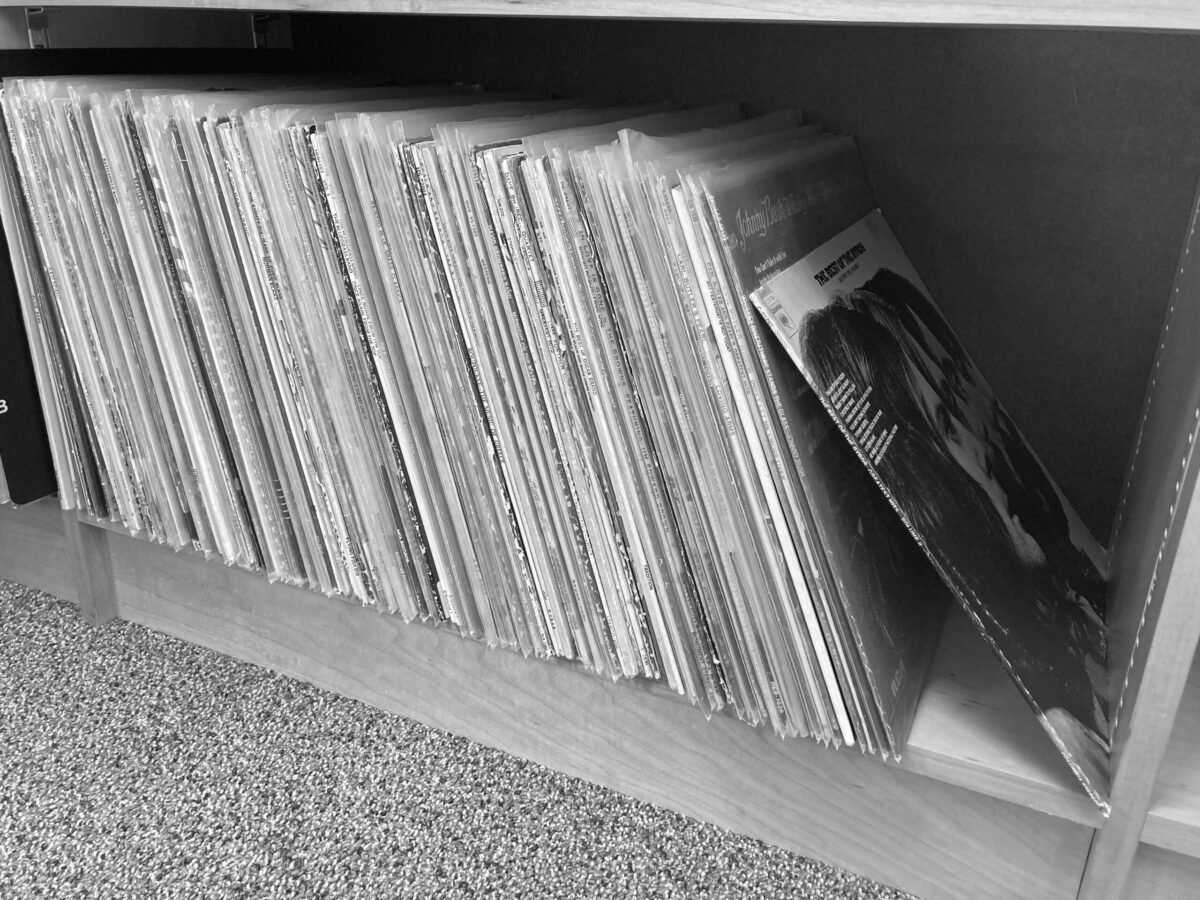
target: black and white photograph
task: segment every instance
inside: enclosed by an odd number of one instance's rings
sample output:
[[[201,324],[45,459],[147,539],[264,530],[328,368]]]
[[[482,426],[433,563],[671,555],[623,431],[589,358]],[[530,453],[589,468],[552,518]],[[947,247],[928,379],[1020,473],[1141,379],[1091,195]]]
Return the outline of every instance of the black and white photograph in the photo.
[[[495,0],[97,0],[0,8],[0,898],[660,900],[1182,900],[1200,895],[1200,140],[1200,14],[1189,0],[827,0],[499,2]]]
[[[859,456],[1018,683],[1030,703],[1096,797],[1106,793],[1109,718],[1104,553],[1047,474],[924,289],[883,217],[877,210],[768,282],[755,299]]]

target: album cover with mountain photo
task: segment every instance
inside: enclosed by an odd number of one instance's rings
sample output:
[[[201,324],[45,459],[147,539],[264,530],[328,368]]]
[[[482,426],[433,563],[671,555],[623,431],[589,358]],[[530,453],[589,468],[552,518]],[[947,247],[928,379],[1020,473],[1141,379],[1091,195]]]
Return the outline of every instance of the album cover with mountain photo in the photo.
[[[935,305],[878,209],[763,284],[752,299],[903,521],[985,637],[1096,804],[1107,809],[1108,699],[1106,691],[1105,554],[1051,479]]]

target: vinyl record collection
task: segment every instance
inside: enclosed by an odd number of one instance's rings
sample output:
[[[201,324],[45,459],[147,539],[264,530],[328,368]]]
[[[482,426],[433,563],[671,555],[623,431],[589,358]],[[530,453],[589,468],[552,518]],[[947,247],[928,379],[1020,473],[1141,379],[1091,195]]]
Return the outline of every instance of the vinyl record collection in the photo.
[[[751,724],[889,756],[901,753],[949,595],[909,535],[753,310],[748,296],[768,277],[856,221],[874,206],[852,139],[825,134],[786,111],[744,120],[735,105],[686,110],[661,105],[615,108],[450,87],[416,88],[239,76],[6,80],[3,212],[65,507],[120,524],[132,533],[445,628],[529,655],[567,659],[605,677],[657,679],[708,711],[728,709]]]

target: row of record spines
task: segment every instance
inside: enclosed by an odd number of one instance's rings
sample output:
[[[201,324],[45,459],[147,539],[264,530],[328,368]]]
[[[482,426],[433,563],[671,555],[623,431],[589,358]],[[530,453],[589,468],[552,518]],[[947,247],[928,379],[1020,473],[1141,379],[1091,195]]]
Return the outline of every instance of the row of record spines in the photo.
[[[481,523],[475,514],[475,535],[499,525],[506,533],[488,569],[493,573],[503,575],[504,592],[519,599],[496,610],[487,596],[476,597],[473,605],[460,584],[450,597],[445,593],[448,580],[433,562],[422,513],[427,515],[439,505],[435,498],[421,505],[413,500],[413,482],[397,427],[396,406],[387,402],[383,383],[388,377],[375,362],[381,354],[373,335],[371,311],[362,301],[364,287],[355,272],[345,222],[339,224],[333,208],[349,208],[354,201],[320,159],[318,128],[303,133],[303,143],[316,171],[316,183],[308,185],[303,197],[320,206],[320,214],[308,223],[319,235],[322,228],[333,252],[349,316],[342,316],[340,324],[353,324],[354,340],[342,348],[347,377],[335,388],[326,387],[326,401],[337,394],[353,398],[354,409],[375,411],[370,417],[374,440],[390,444],[386,458],[395,466],[394,475],[402,486],[403,511],[393,504],[396,519],[407,521],[408,528],[399,530],[391,546],[399,550],[404,576],[382,590],[363,576],[372,572],[364,557],[371,542],[369,527],[347,527],[354,512],[342,509],[354,493],[337,496],[355,476],[343,460],[340,489],[329,489],[338,479],[302,479],[300,484],[291,483],[276,465],[273,483],[282,495],[291,489],[292,499],[283,496],[284,526],[302,503],[308,510],[309,533],[302,536],[300,528],[284,529],[295,567],[287,572],[264,552],[271,542],[258,536],[265,531],[264,516],[244,484],[236,484],[230,496],[237,498],[231,511],[206,507],[200,495],[200,467],[190,477],[186,468],[165,481],[174,482],[182,526],[173,533],[161,525],[162,516],[149,514],[145,490],[126,490],[126,495],[139,497],[132,507],[124,509],[112,484],[122,473],[104,462],[114,458],[113,448],[104,446],[105,437],[92,425],[98,418],[93,389],[89,390],[78,376],[69,377],[64,373],[69,366],[45,370],[57,373],[55,394],[88,414],[61,417],[70,438],[57,444],[56,460],[71,472],[75,506],[97,516],[112,515],[128,527],[176,545],[189,541],[234,563],[267,568],[271,574],[321,589],[355,595],[364,601],[389,604],[405,614],[450,620],[466,633],[536,654],[581,657],[587,643],[602,650],[583,660],[593,668],[609,674],[664,676],[660,662],[669,643],[691,652],[695,676],[687,692],[713,709],[731,701],[743,716],[754,721],[772,717],[774,698],[752,697],[749,674],[742,674],[740,691],[732,687],[726,667],[734,663],[727,653],[713,648],[731,643],[737,628],[727,624],[723,641],[716,633],[721,629],[705,611],[713,607],[700,601],[694,568],[698,560],[683,534],[682,513],[672,501],[661,474],[661,461],[654,458],[654,439],[645,406],[639,401],[632,420],[643,429],[640,439],[649,452],[645,465],[661,520],[669,525],[658,534],[671,542],[680,566],[682,587],[690,596],[675,601],[667,616],[660,609],[652,610],[633,570],[612,472],[605,471],[603,455],[593,454],[594,469],[607,477],[595,495],[608,507],[608,520],[616,538],[618,570],[604,573],[611,583],[622,584],[626,601],[623,609],[601,602],[584,611],[569,603],[559,606],[568,622],[573,641],[554,646],[544,622],[554,617],[533,590],[534,577],[527,547],[534,536],[524,529],[513,500],[514,478],[504,470],[504,447],[499,443],[497,413],[476,356],[479,348],[467,346],[472,326],[461,319],[462,305],[456,305],[452,280],[463,261],[455,258],[453,224],[437,217],[448,198],[439,196],[432,174],[445,178],[446,171],[437,172],[436,145],[400,145],[396,154],[398,185],[404,190],[428,283],[433,286],[430,298],[443,317],[429,322],[447,328],[445,349],[457,350],[461,369],[451,373],[458,390],[451,398],[475,409],[475,450],[490,454],[490,480],[478,487],[492,489],[485,500],[492,518]],[[167,296],[154,298],[152,290],[128,301],[149,303],[165,301],[183,338],[175,343],[187,353],[186,367],[175,361],[176,385],[190,380],[198,390],[189,398],[186,391],[163,391],[157,395],[162,406],[169,407],[183,393],[183,401],[209,414],[190,418],[210,429],[218,458],[207,462],[208,469],[230,473],[230,482],[241,482],[247,467],[235,456],[235,429],[224,424],[229,415],[210,351],[205,353],[204,340],[212,324],[194,302],[190,307],[186,279],[181,272],[182,253],[177,237],[170,234],[168,207],[179,199],[172,196],[145,151],[152,143],[142,141],[145,125],[136,108],[125,104],[117,117],[134,161],[132,194],[139,194],[154,240],[129,254],[134,271],[139,274],[156,265],[166,272]],[[200,123],[196,131],[208,141],[208,162],[212,165],[226,223],[227,249],[241,250],[242,278],[258,277],[266,284],[263,295],[274,299],[276,316],[282,316],[287,308],[276,267],[280,254],[269,246],[270,238],[283,239],[262,226],[270,212],[269,188],[253,184],[255,178],[270,180],[255,164],[266,155],[247,136],[247,121],[232,115],[220,121]],[[559,217],[574,214],[576,248],[596,245],[586,211],[562,209],[563,202],[580,201],[582,191],[571,195],[577,184],[560,172],[554,181],[559,190],[549,205]],[[42,344],[69,358],[88,345],[84,334],[70,332],[74,325],[58,317],[53,324],[43,324]],[[617,376],[633,385],[624,396],[640,397],[629,370],[631,350],[621,332],[619,317],[609,310],[616,328],[611,336],[612,346],[606,365],[618,361]],[[65,240],[62,224],[51,238],[32,212],[38,206],[28,192],[28,180],[37,177],[36,166],[27,158],[23,173],[26,183],[16,199],[24,203],[37,246],[54,239]],[[242,506],[243,542],[240,552],[221,551],[206,522],[218,519],[217,530],[233,531],[226,520],[235,519],[237,504]],[[564,354],[575,387],[590,390],[587,352],[576,333],[571,334],[573,354]],[[259,315],[241,321],[243,344],[234,343],[243,357],[244,383],[252,391],[256,374],[244,359],[255,344],[244,331],[251,323],[261,330],[270,323],[261,309],[254,308]],[[546,196],[533,196],[528,181],[504,180],[517,213],[548,202]],[[566,504],[576,551],[587,555],[591,534],[582,520],[578,502],[570,495]],[[554,255],[547,251],[546,223],[534,219],[534,231],[546,274],[552,274]],[[70,303],[84,298],[69,299],[55,286],[51,267],[47,267],[49,289],[39,302]],[[549,454],[556,460],[559,476],[556,483],[571,485],[571,474],[563,463],[562,436],[557,434],[556,452]],[[282,329],[299,346],[300,356],[313,353],[311,332]],[[603,266],[592,266],[586,274],[599,296],[607,296]],[[615,621],[624,612],[626,660],[620,659]],[[173,137],[179,142],[181,159],[188,159],[178,120],[172,120]],[[313,428],[320,428],[318,407],[309,396],[308,412]],[[330,373],[317,364],[308,367],[307,373],[330,382]],[[628,672],[629,648],[636,644],[643,649],[634,656],[637,666]],[[297,376],[304,372],[294,348],[289,363]],[[277,378],[269,385],[279,399],[285,379]],[[267,384],[259,383],[255,401],[271,395]],[[551,298],[537,298],[538,313],[544,316]],[[11,102],[4,105],[11,124],[21,121],[21,113],[14,118]],[[335,570],[340,563],[354,575],[339,579]],[[168,409],[158,416],[159,422],[181,417]],[[248,252],[257,228],[260,254]],[[155,343],[142,332],[141,349],[151,350]],[[425,432],[446,427],[445,421],[425,424]],[[294,205],[292,210],[313,215],[313,206]],[[221,234],[206,233],[210,247],[220,242]],[[321,523],[336,525],[341,517],[342,524],[317,535]],[[442,558],[454,558],[454,548],[440,547]],[[471,221],[466,232],[477,238],[479,224]],[[93,106],[91,118],[104,119],[104,109]],[[680,690],[685,679],[677,671],[672,686]],[[111,181],[121,176],[105,165],[105,177]],[[196,429],[176,428],[174,434],[192,435]],[[138,205],[125,204],[126,222]],[[158,364],[164,375],[173,364],[165,360]],[[157,248],[157,260],[146,258],[149,247]],[[236,318],[230,315],[231,334],[238,332]],[[686,636],[671,633],[672,624],[686,631]],[[648,622],[655,613],[659,620],[657,629]],[[122,209],[119,198],[114,202],[119,220]],[[471,563],[456,559],[461,572]],[[53,315],[40,315],[36,321],[46,323]],[[119,230],[114,228],[107,237],[116,241]],[[524,352],[530,352],[528,342],[517,342]],[[192,202],[199,204],[199,191],[193,191]],[[281,347],[280,330],[271,332]],[[323,576],[314,576],[312,569],[325,569]],[[556,437],[552,421],[548,437]],[[225,164],[224,178],[216,163]],[[30,305],[40,309],[36,295]],[[332,436],[336,429],[325,428],[326,435]],[[475,260],[487,270],[487,260]],[[219,144],[225,153],[212,153]],[[181,459],[190,459],[192,454],[180,453]],[[114,185],[112,194],[119,195],[121,189]],[[587,408],[577,402],[575,412]],[[411,443],[413,429],[405,429]],[[443,536],[454,532],[442,527]],[[549,573],[537,572],[544,581]],[[595,556],[585,557],[594,566]],[[288,434],[283,428],[277,437]]]

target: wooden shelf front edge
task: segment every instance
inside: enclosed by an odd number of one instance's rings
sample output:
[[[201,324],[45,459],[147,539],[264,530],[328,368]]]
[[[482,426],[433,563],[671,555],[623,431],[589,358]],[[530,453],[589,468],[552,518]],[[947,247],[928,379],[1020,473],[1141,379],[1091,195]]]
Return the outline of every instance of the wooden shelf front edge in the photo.
[[[1176,718],[1174,729],[1161,766],[1152,804],[1148,813],[1141,837],[1142,842],[1200,859],[1200,665],[1194,660]]]
[[[785,741],[721,715],[710,721],[682,700],[657,686],[613,684],[566,666],[528,659],[301,589],[269,584],[263,577],[131,537],[110,523],[90,523],[106,534],[120,617],[273,669],[638,797],[917,892],[923,896],[1074,896],[1098,812],[1079,791],[1007,678],[964,621],[950,619],[903,764],[885,766],[856,752],[830,750],[805,741]],[[28,564],[31,546],[42,545],[44,556],[65,555],[64,523],[55,506],[31,511],[0,510],[0,548],[20,546],[21,554],[0,555],[0,575],[49,587]]]
[[[688,705],[647,690],[603,680],[577,670],[492,649],[439,629],[415,626],[344,601],[265,581],[263,577],[112,533],[109,544],[121,617],[278,671],[642,799],[913,891],[924,897],[1074,897],[1093,829],[907,771],[852,752],[833,751],[806,741],[785,741],[721,715],[709,720]]]
[[[341,12],[360,13],[612,18],[874,24],[1065,27],[1152,30],[1200,30],[1200,7],[1191,0],[1037,0],[1017,4],[1004,0],[743,0],[668,0],[656,3],[645,0],[114,0],[58,0],[56,7],[89,6],[143,8],[170,8],[297,12]]]
[[[1097,807],[1089,800],[998,661],[961,611],[955,610],[949,615],[902,761],[891,766],[1090,827],[1099,827],[1105,819]],[[644,682],[622,682],[615,689],[648,692],[662,700],[688,707],[687,701],[662,686]],[[106,521],[84,520],[89,525],[115,535],[132,538],[121,526]],[[562,667],[562,663],[544,662],[538,664]],[[413,622],[411,628],[429,627]],[[224,567],[219,561],[207,564]]]

